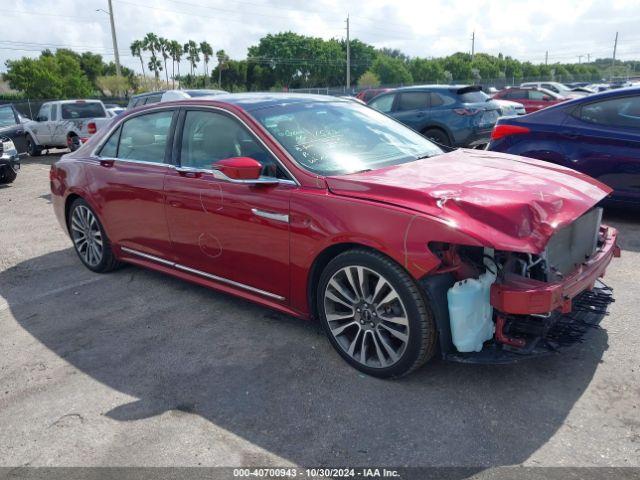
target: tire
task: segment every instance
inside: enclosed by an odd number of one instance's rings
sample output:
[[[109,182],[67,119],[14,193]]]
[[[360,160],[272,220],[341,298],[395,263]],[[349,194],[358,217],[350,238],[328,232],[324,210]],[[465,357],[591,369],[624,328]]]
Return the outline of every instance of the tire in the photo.
[[[433,356],[436,350],[437,332],[433,316],[417,284],[400,265],[380,253],[364,249],[353,249],[342,253],[330,261],[320,277],[316,294],[316,302],[320,320],[331,343],[338,352],[350,365],[369,375],[383,378],[398,377],[408,374],[421,366]]]
[[[451,143],[447,134],[441,130],[437,129],[429,129],[423,132],[423,136],[424,136],[439,146],[447,147],[451,147]]]
[[[33,157],[40,156],[42,152],[42,150],[35,142],[32,136],[31,135],[27,135],[26,137],[27,151],[29,155]]]
[[[17,172],[11,167],[7,165],[4,168],[0,168],[0,184],[9,184],[13,182],[14,182],[17,177]]]
[[[72,134],[67,137],[67,145],[71,152],[73,152],[79,149],[81,145],[80,140],[78,136],[74,134]]]
[[[69,233],[74,245],[74,249],[82,262],[87,268],[97,273],[106,273],[114,270],[120,267],[121,263],[117,260],[113,253],[110,242],[98,218],[86,201],[80,198],[74,200],[69,210],[67,222]],[[95,251],[99,250],[99,256]]]

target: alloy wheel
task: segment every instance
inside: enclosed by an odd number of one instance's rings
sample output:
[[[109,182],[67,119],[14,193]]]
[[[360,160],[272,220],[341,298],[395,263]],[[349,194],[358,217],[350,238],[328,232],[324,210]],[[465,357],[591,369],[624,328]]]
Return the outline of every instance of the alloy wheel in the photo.
[[[400,360],[407,346],[409,337],[409,321],[407,312],[397,291],[385,277],[371,269],[362,266],[355,265],[342,268],[333,275],[327,284],[324,294],[324,310],[330,332],[342,350],[358,363],[371,368],[384,368],[391,367]]]
[[[71,220],[71,230],[75,248],[83,260],[91,267],[95,267],[102,261],[103,255],[103,240],[101,230],[97,220],[95,216],[90,209],[83,205],[78,205],[73,212]]]

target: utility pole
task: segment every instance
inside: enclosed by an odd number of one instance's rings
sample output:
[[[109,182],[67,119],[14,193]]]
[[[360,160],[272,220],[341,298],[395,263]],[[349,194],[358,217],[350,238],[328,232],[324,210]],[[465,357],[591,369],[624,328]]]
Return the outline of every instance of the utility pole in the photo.
[[[351,80],[350,75],[350,69],[351,65],[350,58],[350,38],[349,15],[347,15],[346,22],[346,54],[347,62],[346,79],[346,83],[347,91],[350,90],[350,84]]]
[[[545,66],[548,65],[548,49],[545,53]]]
[[[613,76],[613,69],[615,66],[615,62],[617,46],[618,38],[618,32],[616,32],[614,44],[613,54],[612,65],[612,69],[611,76]]]
[[[590,63],[590,54],[587,54],[587,63]]]
[[[108,0],[110,22],[115,61],[116,70],[116,74],[118,77],[121,76],[121,69],[118,48],[115,28],[114,17],[113,13],[112,0]]]
[[[578,55],[578,58],[579,62],[577,63],[581,64],[581,59],[585,56],[583,55]]]
[[[473,61],[475,52],[475,31],[473,31],[471,41],[472,39],[471,57],[471,61]]]

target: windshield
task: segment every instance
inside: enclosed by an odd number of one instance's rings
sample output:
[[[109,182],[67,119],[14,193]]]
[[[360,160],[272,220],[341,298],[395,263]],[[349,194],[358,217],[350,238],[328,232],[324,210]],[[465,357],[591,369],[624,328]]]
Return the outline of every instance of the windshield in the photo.
[[[442,153],[440,149],[424,137],[390,118],[370,108],[354,102],[310,102],[273,107],[252,112],[254,117],[273,135],[301,166],[308,170],[324,176],[345,174],[376,169],[391,165],[395,165]]]
[[[99,118],[106,117],[106,113],[101,103],[97,102],[79,102],[75,103],[62,103],[61,110],[62,119],[92,118]]]

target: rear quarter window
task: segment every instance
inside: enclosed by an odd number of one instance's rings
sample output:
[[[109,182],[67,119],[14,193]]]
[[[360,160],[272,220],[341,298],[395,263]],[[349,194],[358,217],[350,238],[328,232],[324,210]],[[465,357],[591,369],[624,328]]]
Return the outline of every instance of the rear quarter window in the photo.
[[[489,98],[487,94],[481,91],[471,91],[457,95],[461,103],[478,103],[485,102]]]

